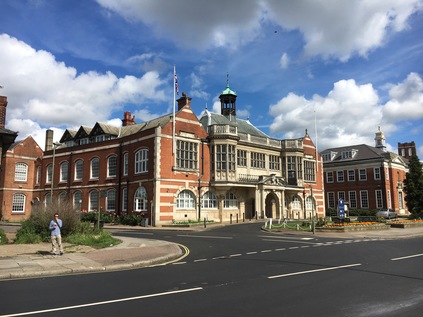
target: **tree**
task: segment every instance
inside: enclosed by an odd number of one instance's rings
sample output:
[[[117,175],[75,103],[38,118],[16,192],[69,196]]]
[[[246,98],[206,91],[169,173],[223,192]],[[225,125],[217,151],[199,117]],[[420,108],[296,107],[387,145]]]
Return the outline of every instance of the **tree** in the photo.
[[[406,175],[405,184],[405,188],[404,190],[406,194],[405,200],[409,211],[413,214],[416,214],[423,211],[423,173],[422,166],[417,155],[413,155],[409,163],[409,171]]]

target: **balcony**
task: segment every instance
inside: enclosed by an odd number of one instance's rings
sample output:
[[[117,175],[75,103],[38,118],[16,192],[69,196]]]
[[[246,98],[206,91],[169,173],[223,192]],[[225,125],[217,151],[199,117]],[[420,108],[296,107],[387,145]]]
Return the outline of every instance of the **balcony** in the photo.
[[[229,125],[211,125],[213,126],[209,126],[209,136],[212,138],[228,138],[226,137],[233,138],[238,138],[238,135],[237,126]]]
[[[301,139],[295,139],[291,140],[282,140],[281,143],[281,147],[283,151],[287,152],[291,152],[298,151],[303,152],[304,150],[303,143]]]

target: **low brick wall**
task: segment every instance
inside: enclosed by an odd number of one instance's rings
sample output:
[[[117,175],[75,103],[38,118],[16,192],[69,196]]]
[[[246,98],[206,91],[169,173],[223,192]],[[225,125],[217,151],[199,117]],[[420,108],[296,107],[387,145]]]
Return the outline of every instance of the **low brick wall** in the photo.
[[[392,228],[408,228],[421,227],[423,226],[423,222],[418,222],[414,223],[391,223],[390,226]]]
[[[376,225],[355,226],[349,226],[329,227],[317,227],[315,228],[316,232],[352,232],[381,230],[386,230],[391,229],[389,225],[382,224],[378,224]]]

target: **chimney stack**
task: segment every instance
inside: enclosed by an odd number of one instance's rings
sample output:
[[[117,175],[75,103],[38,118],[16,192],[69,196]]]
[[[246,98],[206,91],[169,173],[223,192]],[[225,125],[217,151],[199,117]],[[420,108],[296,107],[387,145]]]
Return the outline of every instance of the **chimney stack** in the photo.
[[[185,92],[182,92],[182,97],[177,100],[178,104],[178,111],[180,110],[185,106],[191,107],[190,106],[192,98],[188,97],[187,96]]]
[[[50,129],[49,128],[46,132],[45,150],[46,151],[52,150],[53,148],[53,137],[54,131]]]
[[[129,112],[124,112],[124,119],[122,119],[122,126],[126,126],[135,124],[136,123],[135,120],[135,116],[131,116],[131,113]]]
[[[8,103],[7,101],[7,97],[5,96],[0,96],[0,128],[5,128],[6,116],[6,108]]]

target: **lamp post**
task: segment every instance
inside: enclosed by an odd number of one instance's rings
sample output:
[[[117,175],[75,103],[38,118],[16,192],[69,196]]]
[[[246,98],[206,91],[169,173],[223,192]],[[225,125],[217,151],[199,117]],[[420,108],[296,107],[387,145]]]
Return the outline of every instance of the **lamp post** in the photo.
[[[53,203],[53,193],[54,181],[54,177],[55,159],[55,153],[56,147],[60,146],[61,144],[62,143],[54,142],[53,141],[53,146],[52,163],[51,180],[51,187],[50,191],[51,197],[51,202],[49,203]]]
[[[314,221],[315,213],[314,204],[313,189],[311,185],[310,186],[310,193],[312,201],[312,231],[314,235],[315,233],[315,219]]]
[[[303,190],[303,198],[304,214],[304,219],[307,219],[306,210],[306,201],[305,196],[306,192],[305,191],[305,187]]]

